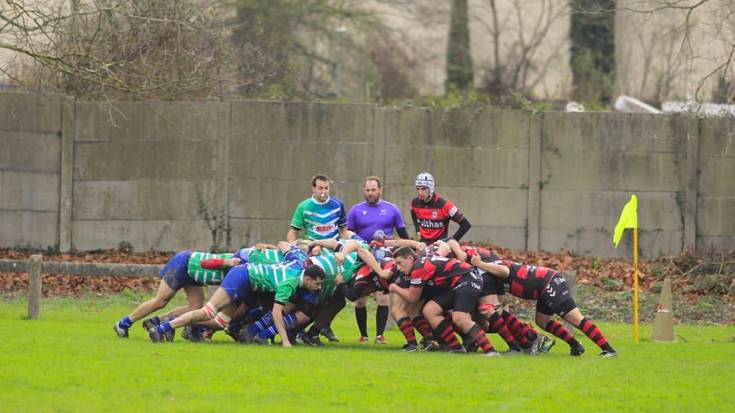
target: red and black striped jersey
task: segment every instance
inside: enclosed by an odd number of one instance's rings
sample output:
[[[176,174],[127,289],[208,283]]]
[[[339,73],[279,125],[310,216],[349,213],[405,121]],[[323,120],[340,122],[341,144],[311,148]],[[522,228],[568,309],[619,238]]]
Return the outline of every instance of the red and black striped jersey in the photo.
[[[464,218],[463,214],[459,208],[455,206],[453,202],[435,193],[428,203],[423,202],[417,197],[413,199],[410,206],[412,217],[418,228],[422,242],[432,242],[447,236],[449,227],[449,221],[452,220],[459,222]]]
[[[391,270],[392,274],[391,279],[386,279],[379,276],[366,264],[359,268],[354,277],[354,278],[357,283],[364,282],[373,286],[375,291],[385,292],[389,292],[389,285],[395,281],[397,270],[397,268],[393,259],[388,259],[381,262],[381,267],[384,269]]]
[[[520,298],[529,299],[538,299],[541,293],[548,283],[552,276],[559,272],[550,268],[523,264],[514,262],[509,260],[499,260],[494,263],[505,266],[509,269],[509,276],[503,280],[504,284],[508,287],[507,290],[513,295]]]
[[[472,271],[474,267],[468,264],[455,259],[438,256],[433,256],[429,257],[419,257],[415,263],[410,274],[411,286],[454,287],[464,275]]]

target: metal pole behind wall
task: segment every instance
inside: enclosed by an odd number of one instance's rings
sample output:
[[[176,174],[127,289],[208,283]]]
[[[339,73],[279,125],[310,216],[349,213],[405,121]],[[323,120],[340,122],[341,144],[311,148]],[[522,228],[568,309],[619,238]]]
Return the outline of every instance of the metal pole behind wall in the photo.
[[[42,255],[32,255],[30,260],[29,269],[30,280],[29,281],[28,304],[28,318],[32,320],[38,319],[40,315],[40,308],[42,289]]]

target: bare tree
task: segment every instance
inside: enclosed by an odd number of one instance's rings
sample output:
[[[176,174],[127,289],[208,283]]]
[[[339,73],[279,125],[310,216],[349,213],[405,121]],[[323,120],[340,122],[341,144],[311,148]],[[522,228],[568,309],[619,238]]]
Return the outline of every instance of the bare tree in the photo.
[[[534,90],[546,77],[554,61],[559,60],[567,45],[566,39],[555,39],[549,35],[558,30],[559,26],[568,27],[569,7],[566,1],[540,0],[532,4],[519,0],[486,0],[479,11],[477,7],[472,14],[475,20],[486,32],[489,37],[489,44],[482,45],[490,51],[491,59],[479,68],[482,78],[482,88],[494,96],[501,97],[513,92],[517,92],[530,97]],[[529,14],[530,8],[536,11]]]
[[[54,90],[89,99],[168,99],[222,97],[227,89],[224,84],[229,60],[233,56],[222,19],[218,19],[218,11],[214,6],[202,7],[201,2],[190,0],[169,1],[163,0],[138,1],[134,0],[97,0],[90,2],[71,1],[67,4],[5,0],[0,11],[0,48],[12,51],[26,58],[23,66],[0,68],[6,75],[25,86],[45,90]]]
[[[643,97],[653,100],[692,98],[701,101],[718,95],[721,101],[732,97],[732,84],[735,74],[733,58],[735,54],[735,1],[729,0],[625,0],[618,2],[618,30],[640,31],[638,38],[649,40],[638,45],[640,52],[630,51],[629,56],[641,56],[650,63],[644,67],[649,73],[640,86]],[[627,64],[635,66],[635,62],[626,60]]]

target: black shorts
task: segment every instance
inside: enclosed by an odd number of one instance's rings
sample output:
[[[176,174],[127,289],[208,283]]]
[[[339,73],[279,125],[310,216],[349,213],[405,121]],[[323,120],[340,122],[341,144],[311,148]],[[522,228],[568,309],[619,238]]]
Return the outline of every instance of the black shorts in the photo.
[[[475,271],[473,271],[464,275],[460,281],[450,290],[444,290],[434,295],[432,299],[446,311],[452,309],[459,312],[473,313],[476,309],[478,299],[483,287],[482,275]]]
[[[499,278],[494,276],[487,272],[483,272],[482,276],[483,278],[483,287],[480,293],[479,297],[484,297],[490,295],[496,295],[500,296],[505,294],[505,288],[504,290],[503,280]]]
[[[539,297],[537,301],[536,311],[549,316],[556,314],[562,317],[577,307],[569,289],[566,281],[561,274],[556,274],[551,278]]]

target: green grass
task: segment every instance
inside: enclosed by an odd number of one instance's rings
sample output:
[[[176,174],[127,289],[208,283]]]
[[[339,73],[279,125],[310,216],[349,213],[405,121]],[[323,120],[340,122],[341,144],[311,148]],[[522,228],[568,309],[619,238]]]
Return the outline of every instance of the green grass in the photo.
[[[734,332],[732,327],[676,326],[678,342],[665,344],[650,342],[651,326],[642,326],[642,343],[633,343],[631,325],[598,323],[620,354],[619,359],[599,359],[597,349],[587,338],[581,339],[588,351],[580,358],[570,358],[565,344],[558,344],[549,355],[485,358],[478,355],[407,354],[397,351],[403,341],[396,330],[387,332],[388,348],[356,344],[357,332],[351,307],[341,313],[333,327],[344,343],[319,348],[239,346],[218,332],[213,343],[189,343],[178,340],[170,344],[152,344],[139,325],[132,327],[130,340],[119,340],[110,329],[113,322],[129,311],[138,297],[131,294],[107,298],[59,299],[43,301],[41,321],[24,320],[25,301],[0,301],[0,412],[67,411],[254,411],[462,411],[692,411],[732,411],[735,401],[735,344],[730,337]],[[493,335],[491,339],[497,344],[502,340]]]

